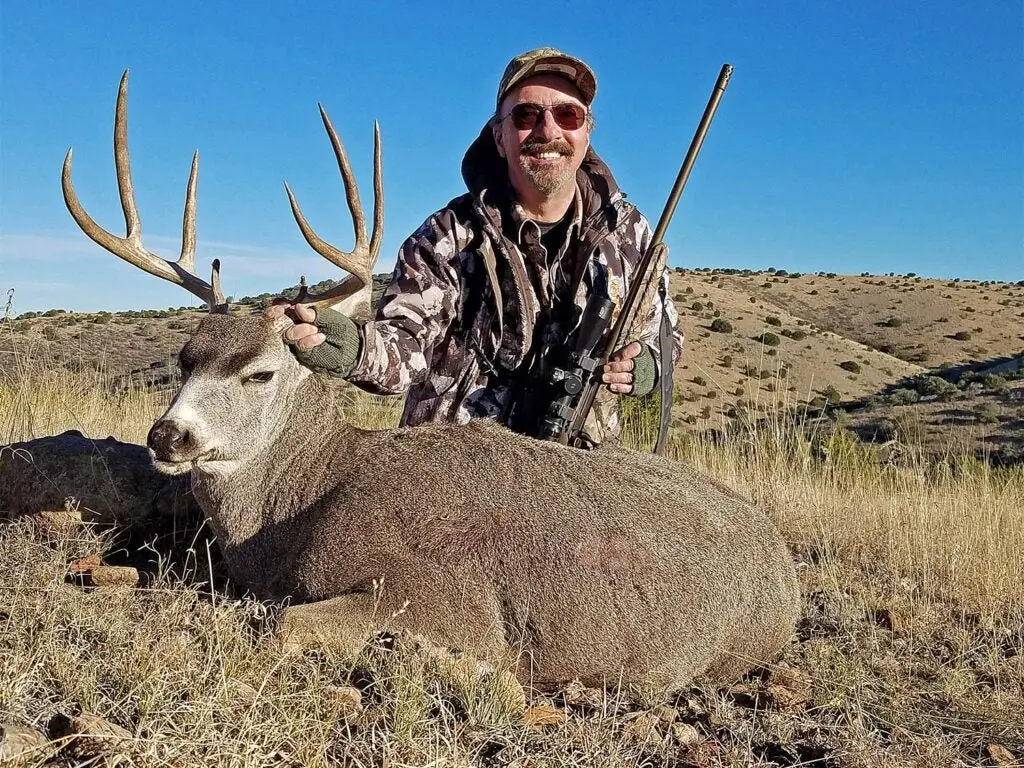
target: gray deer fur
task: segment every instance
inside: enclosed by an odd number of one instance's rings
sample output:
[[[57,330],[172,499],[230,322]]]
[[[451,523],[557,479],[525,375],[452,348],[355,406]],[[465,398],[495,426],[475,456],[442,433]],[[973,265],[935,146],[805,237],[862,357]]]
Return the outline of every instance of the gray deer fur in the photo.
[[[165,415],[153,425],[148,440],[157,468],[171,475],[192,472],[195,495],[216,532],[231,578],[260,598],[297,603],[285,611],[283,625],[291,634],[319,636],[357,649],[380,625],[422,636],[436,645],[464,648],[498,661],[513,661],[522,681],[545,688],[577,679],[588,685],[619,684],[672,688],[700,677],[723,682],[776,655],[791,635],[799,601],[794,567],[778,531],[765,515],[708,477],[676,462],[611,446],[588,452],[520,436],[494,424],[442,425],[369,432],[344,424],[329,386],[298,362],[280,335],[291,320],[227,315],[215,259],[210,284],[195,275],[197,154],[187,184],[181,256],[172,263],[143,248],[127,149],[127,70],[121,80],[115,112],[115,165],[127,232],[122,238],[102,229],[81,206],[71,180],[72,150],[67,151],[61,179],[65,203],[81,229],[99,245],[137,267],[182,286],[218,310],[202,322],[179,356],[186,378]],[[288,188],[294,216],[306,240],[318,253],[351,274],[348,280],[316,297],[299,294],[318,307],[357,294],[358,305],[365,305],[384,226],[379,132],[375,131],[373,232],[368,237],[352,169],[324,108],[320,109],[344,181],[357,235],[353,252],[338,251],[313,233]]]
[[[171,473],[193,471],[195,495],[212,523],[232,578],[260,598],[292,600],[290,623],[358,646],[381,624],[420,635],[439,645],[469,649],[490,658],[517,658],[519,678],[540,688],[578,679],[589,686],[611,683],[679,687],[698,677],[724,682],[775,656],[790,638],[798,608],[798,589],[788,549],[768,517],[711,479],[677,462],[614,446],[589,452],[530,439],[488,422],[368,431],[344,424],[329,385],[300,365],[280,338],[284,321],[213,314],[203,321],[180,355],[188,376],[165,416],[154,425],[149,442],[159,469]]]

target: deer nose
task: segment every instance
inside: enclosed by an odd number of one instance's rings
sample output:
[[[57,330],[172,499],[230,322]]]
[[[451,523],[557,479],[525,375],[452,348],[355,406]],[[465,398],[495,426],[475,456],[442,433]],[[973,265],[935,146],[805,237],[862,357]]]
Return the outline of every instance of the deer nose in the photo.
[[[163,459],[168,459],[191,443],[191,433],[174,420],[160,420],[155,423],[149,432],[147,439],[147,444],[157,457]]]

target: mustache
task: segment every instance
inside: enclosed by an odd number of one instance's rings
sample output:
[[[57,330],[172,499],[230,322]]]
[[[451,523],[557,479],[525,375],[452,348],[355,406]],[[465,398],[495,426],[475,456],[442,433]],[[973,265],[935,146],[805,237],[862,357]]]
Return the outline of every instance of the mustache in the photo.
[[[572,155],[572,148],[566,140],[562,139],[555,139],[550,141],[546,141],[542,139],[528,139],[522,146],[521,152],[524,154],[537,155],[547,152],[557,152],[561,154],[568,155]]]

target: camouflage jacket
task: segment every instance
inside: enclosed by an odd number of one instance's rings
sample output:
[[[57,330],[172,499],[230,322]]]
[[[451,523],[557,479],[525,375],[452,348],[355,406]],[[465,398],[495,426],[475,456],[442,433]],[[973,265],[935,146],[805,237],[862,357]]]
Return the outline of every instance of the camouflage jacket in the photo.
[[[415,425],[431,421],[465,422],[475,418],[493,418],[513,425],[520,405],[544,399],[529,389],[528,372],[542,373],[575,329],[592,290],[612,298],[617,310],[630,285],[631,272],[653,236],[647,221],[619,190],[608,168],[591,149],[577,175],[577,193],[567,234],[557,253],[548,254],[540,240],[541,230],[535,222],[524,219],[511,199],[504,161],[495,152],[488,127],[467,151],[461,171],[470,191],[430,216],[402,245],[391,281],[378,304],[374,319],[362,326],[360,356],[347,379],[379,395],[409,392],[401,424]],[[619,397],[602,386],[583,433],[592,445],[617,438],[619,431]],[[662,311],[667,313],[673,330],[673,363],[681,353],[683,340],[671,300],[663,307],[656,294],[642,340],[654,351]]]

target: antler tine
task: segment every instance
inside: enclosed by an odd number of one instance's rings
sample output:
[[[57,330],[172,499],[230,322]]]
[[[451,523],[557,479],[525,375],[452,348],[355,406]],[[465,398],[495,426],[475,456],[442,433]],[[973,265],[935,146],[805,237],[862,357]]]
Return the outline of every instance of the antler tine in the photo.
[[[62,169],[62,188],[66,206],[76,222],[86,235],[106,250],[151,274],[181,286],[208,304],[212,309],[225,303],[219,287],[219,265],[214,269],[216,285],[211,286],[194,273],[196,191],[198,171],[198,152],[194,155],[188,184],[183,222],[183,238],[181,254],[177,262],[170,262],[145,249],[141,237],[141,222],[137,210],[132,182],[127,137],[127,84],[129,72],[127,68],[121,78],[115,111],[114,152],[117,183],[126,225],[126,236],[121,238],[100,227],[82,207],[72,184],[72,149],[68,150]]]
[[[370,241],[370,272],[378,260],[383,234],[384,205],[382,171],[382,153],[379,123],[375,119],[374,124],[374,216],[373,229]]]
[[[383,231],[383,205],[382,168],[379,126],[375,123],[374,160],[374,223],[372,237],[367,241],[366,222],[355,177],[344,146],[323,106],[318,104],[322,120],[331,142],[345,189],[348,206],[352,217],[355,236],[355,246],[351,252],[341,251],[320,238],[311,227],[303,214],[295,196],[286,181],[285,186],[294,218],[308,244],[319,254],[347,272],[349,276],[341,283],[323,293],[314,295],[301,291],[299,301],[319,306],[335,304],[341,300],[357,293],[371,284],[373,268],[378,258]]]

